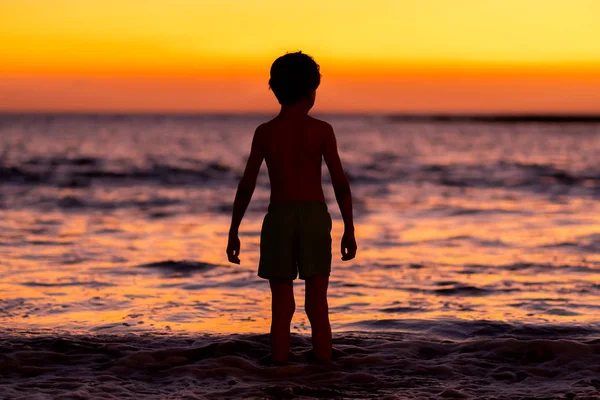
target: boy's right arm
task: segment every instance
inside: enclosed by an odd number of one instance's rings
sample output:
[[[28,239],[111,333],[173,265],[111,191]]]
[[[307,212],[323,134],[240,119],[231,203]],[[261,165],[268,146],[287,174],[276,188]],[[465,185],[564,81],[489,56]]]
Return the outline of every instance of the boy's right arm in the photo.
[[[333,129],[328,123],[326,127],[325,141],[323,153],[324,160],[329,170],[337,202],[338,202],[344,223],[344,232],[341,243],[342,260],[346,261],[354,258],[356,254],[357,248],[354,231],[352,201],[350,186],[342,165],[337,148],[337,143]]]
[[[259,126],[254,135],[250,152],[244,173],[238,186],[233,206],[231,226],[230,226],[228,242],[226,251],[229,261],[236,264],[240,264],[239,254],[240,252],[240,243],[238,233],[238,229],[252,197],[256,184],[259,172],[264,156],[262,149],[262,135],[261,126]]]

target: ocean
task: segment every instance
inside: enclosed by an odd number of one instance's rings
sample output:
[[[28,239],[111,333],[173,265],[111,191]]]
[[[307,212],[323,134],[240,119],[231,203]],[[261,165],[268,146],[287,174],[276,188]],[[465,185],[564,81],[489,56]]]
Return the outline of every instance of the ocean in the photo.
[[[0,399],[241,399],[343,398],[364,399],[600,399],[600,120],[516,118],[414,118],[380,115],[322,115],[336,130],[341,158],[352,186],[358,250],[355,261],[341,262],[338,246],[343,227],[326,169],[322,178],[333,223],[334,259],[329,289],[330,316],[334,335],[334,362],[330,365],[308,363],[302,353],[310,347],[310,327],[303,308],[303,281],[295,281],[297,308],[292,324],[293,359],[289,366],[275,367],[262,362],[269,351],[270,297],[268,282],[256,277],[260,227],[269,202],[269,184],[264,163],[253,199],[240,229],[242,265],[227,264],[225,249],[235,188],[245,165],[254,129],[270,115],[130,115],[2,114],[0,124]]]

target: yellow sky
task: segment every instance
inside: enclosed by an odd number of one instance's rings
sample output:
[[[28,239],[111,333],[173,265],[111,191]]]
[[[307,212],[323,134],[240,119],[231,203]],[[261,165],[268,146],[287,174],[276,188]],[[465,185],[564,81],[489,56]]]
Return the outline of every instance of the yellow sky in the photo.
[[[252,111],[273,109],[277,104],[266,89],[269,65],[279,54],[300,49],[314,56],[322,67],[324,77],[317,108],[323,111],[488,112],[600,112],[600,0],[305,0],[301,1],[247,0],[0,0],[0,110],[83,110]]]

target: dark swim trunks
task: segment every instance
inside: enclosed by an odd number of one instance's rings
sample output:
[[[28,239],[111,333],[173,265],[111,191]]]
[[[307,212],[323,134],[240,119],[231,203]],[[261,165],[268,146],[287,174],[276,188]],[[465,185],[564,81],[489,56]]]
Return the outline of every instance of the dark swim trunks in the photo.
[[[290,202],[273,204],[269,205],[268,212],[264,219],[261,232],[260,249],[260,259],[258,271],[258,276],[265,279],[288,280],[294,280],[299,275],[299,279],[306,279],[316,275],[330,275],[332,254],[331,249],[331,236],[332,220],[325,203],[316,202]]]

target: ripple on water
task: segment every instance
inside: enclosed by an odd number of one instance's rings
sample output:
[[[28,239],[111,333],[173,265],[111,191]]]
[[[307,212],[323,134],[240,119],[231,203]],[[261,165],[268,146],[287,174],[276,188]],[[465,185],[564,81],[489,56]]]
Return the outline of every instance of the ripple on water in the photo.
[[[81,286],[95,288],[112,287],[116,285],[108,282],[92,281],[85,281],[69,280],[71,281],[57,282],[33,282],[35,281],[23,282],[21,284],[22,286],[37,287],[60,287]]]
[[[182,261],[166,260],[146,264],[142,264],[133,268],[139,268],[157,271],[168,277],[187,277],[197,273],[202,273],[210,271],[219,266],[220,265],[199,261],[190,261],[184,260]]]

